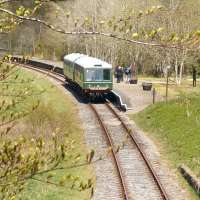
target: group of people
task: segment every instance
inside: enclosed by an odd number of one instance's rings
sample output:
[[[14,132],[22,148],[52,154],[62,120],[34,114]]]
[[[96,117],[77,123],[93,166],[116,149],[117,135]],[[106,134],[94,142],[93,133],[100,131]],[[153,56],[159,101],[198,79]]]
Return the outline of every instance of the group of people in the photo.
[[[129,66],[124,67],[118,66],[115,68],[115,77],[117,81],[117,83],[120,83],[121,81],[123,82],[124,80],[124,76],[125,78],[126,83],[130,83],[129,82],[133,77],[135,74],[135,66],[136,65],[132,64]]]

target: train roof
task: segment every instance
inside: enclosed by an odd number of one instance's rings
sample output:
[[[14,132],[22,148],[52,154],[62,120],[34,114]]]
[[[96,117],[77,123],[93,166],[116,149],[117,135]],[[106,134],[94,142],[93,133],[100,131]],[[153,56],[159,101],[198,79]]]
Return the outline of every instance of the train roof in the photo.
[[[75,63],[83,67],[84,68],[106,68],[111,69],[112,67],[111,65],[106,62],[96,58],[92,57],[82,54],[76,53],[72,53],[74,54],[70,54],[64,57],[64,60],[70,61]]]
[[[74,62],[78,59],[83,56],[85,56],[85,55],[78,53],[71,53],[73,54],[69,54],[64,57],[64,62],[65,60],[69,61]]]

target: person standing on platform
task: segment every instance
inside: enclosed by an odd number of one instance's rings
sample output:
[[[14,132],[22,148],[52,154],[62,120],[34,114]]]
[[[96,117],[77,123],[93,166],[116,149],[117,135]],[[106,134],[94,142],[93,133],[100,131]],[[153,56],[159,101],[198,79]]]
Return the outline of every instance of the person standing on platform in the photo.
[[[127,84],[128,80],[129,68],[127,65],[126,67],[124,67],[125,80]]]
[[[116,73],[115,71],[116,75],[117,83],[120,83],[120,78],[121,80],[120,75],[120,66],[117,66],[116,69]]]
[[[123,69],[120,65],[119,67],[119,77],[120,81],[123,81]]]
[[[126,82],[127,83],[129,83],[131,76],[131,68],[132,67],[128,66],[125,68]]]
[[[135,60],[130,66],[131,75],[130,79],[136,79],[136,65]]]
[[[132,71],[130,66],[128,69],[128,82],[130,83]]]
[[[196,75],[197,73],[195,65],[194,67],[193,65],[192,69],[193,83],[193,87],[196,87]]]

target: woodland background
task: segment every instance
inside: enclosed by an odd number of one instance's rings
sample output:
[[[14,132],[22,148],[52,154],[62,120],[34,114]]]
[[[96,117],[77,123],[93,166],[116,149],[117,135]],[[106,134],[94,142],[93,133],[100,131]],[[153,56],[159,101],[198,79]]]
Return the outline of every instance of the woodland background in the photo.
[[[88,30],[92,31],[111,32],[123,37],[129,37],[132,35],[134,39],[143,40],[150,42],[156,42],[160,43],[164,37],[169,38],[167,42],[178,41],[182,34],[185,37],[195,31],[200,27],[199,17],[200,13],[200,0],[113,0],[108,1],[104,0],[90,0],[86,1],[80,0],[60,0],[58,1],[52,1],[43,5],[35,14],[36,17],[65,30],[72,31],[81,31]],[[199,47],[196,44],[189,47],[194,49],[195,53],[180,49],[173,48],[153,47],[146,45],[137,45],[111,38],[107,38],[102,36],[74,36],[59,34],[37,23],[26,21],[17,26],[15,30],[8,34],[1,34],[0,47],[9,49],[14,53],[35,55],[55,60],[60,59],[64,55],[73,52],[78,52],[101,58],[111,63],[113,66],[120,65],[124,66],[129,65],[135,61],[137,64],[139,73],[158,76],[162,76],[167,65],[172,65],[173,69],[176,74],[176,82],[180,83],[183,74],[189,73],[193,64],[198,65],[198,54],[195,50]],[[12,5],[14,10],[21,5],[28,7],[32,7],[33,1],[17,1]],[[152,10],[159,5],[163,7],[160,11],[153,12]]]

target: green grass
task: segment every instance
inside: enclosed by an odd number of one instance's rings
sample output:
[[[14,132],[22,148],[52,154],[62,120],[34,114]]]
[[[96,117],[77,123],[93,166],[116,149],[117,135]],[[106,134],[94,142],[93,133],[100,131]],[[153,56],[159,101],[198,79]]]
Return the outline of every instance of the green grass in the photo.
[[[40,95],[31,96],[28,100],[31,103],[38,99],[40,100],[40,105],[38,109],[22,120],[19,123],[15,129],[21,134],[27,135],[31,137],[35,134],[41,134],[45,136],[48,143],[48,134],[50,134],[58,129],[60,133],[67,135],[68,140],[74,143],[74,148],[69,153],[73,155],[77,154],[81,154],[79,163],[82,163],[84,161],[87,150],[84,144],[84,137],[83,132],[80,126],[80,122],[77,113],[77,109],[73,102],[68,98],[63,93],[50,83],[47,79],[42,76],[37,77],[29,72],[20,70],[19,75],[27,78],[34,79],[32,84],[36,91],[46,90]],[[66,183],[65,187],[60,187],[39,182],[31,180],[26,184],[25,190],[22,194],[22,199],[47,200],[55,199],[58,200],[63,200],[67,199],[74,200],[88,200],[89,198],[90,191],[87,190],[82,192],[70,189],[70,184]],[[53,178],[54,182],[58,181],[65,175],[70,174],[77,177],[78,176],[81,181],[86,182],[89,177],[93,179],[94,175],[92,170],[90,166],[85,166],[77,168],[50,172],[56,178]],[[73,159],[71,163],[62,163],[62,166],[68,166],[73,164]],[[38,178],[46,177],[48,175],[44,175]]]
[[[200,113],[200,93],[191,93],[186,95],[182,94],[178,99],[169,101],[168,103],[158,103],[149,107],[143,111],[137,114],[131,116],[142,129],[160,146],[160,150],[162,151],[164,156],[170,159],[175,168],[184,163],[200,178]]]

